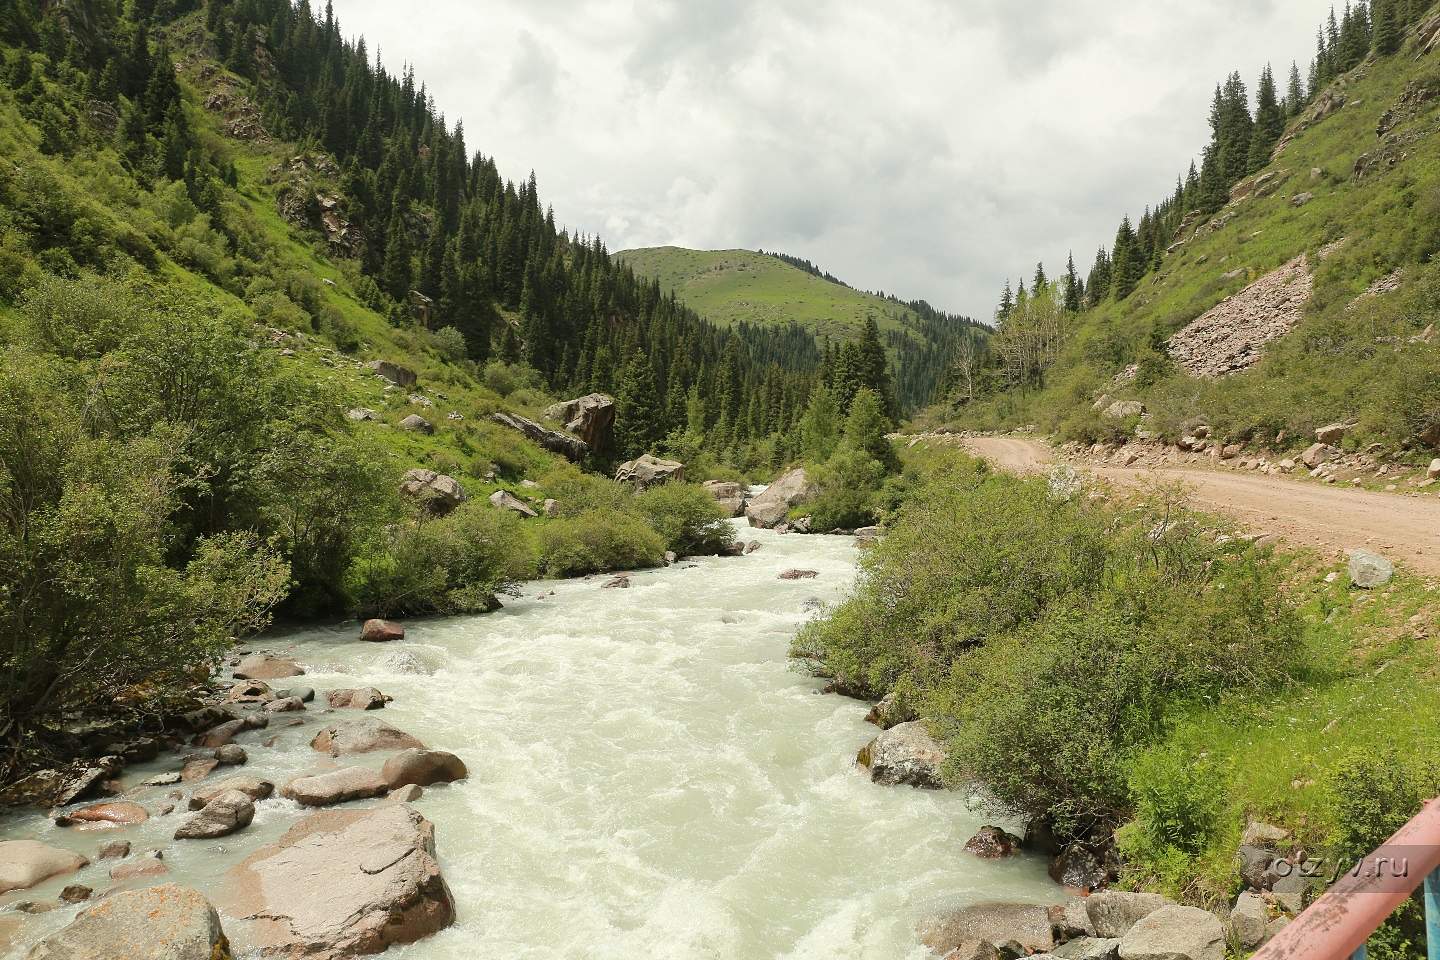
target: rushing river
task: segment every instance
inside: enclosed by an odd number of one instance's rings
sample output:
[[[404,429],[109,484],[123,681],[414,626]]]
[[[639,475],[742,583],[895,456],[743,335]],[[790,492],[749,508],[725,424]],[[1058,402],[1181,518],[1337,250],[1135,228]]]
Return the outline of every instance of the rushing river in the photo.
[[[531,585],[494,615],[410,623],[407,640],[386,646],[359,643],[355,624],[270,636],[258,648],[293,651],[309,670],[301,682],[318,689],[372,684],[393,697],[382,719],[465,759],[469,780],[428,790],[414,806],[435,823],[439,860],[457,901],[458,922],[439,936],[386,954],[392,960],[580,960],[835,958],[922,958],[930,954],[915,941],[915,922],[939,910],[987,899],[1059,900],[1039,861],[1025,858],[988,864],[962,852],[964,841],[987,820],[964,793],[878,787],[854,767],[855,751],[877,733],[857,701],[819,694],[820,685],[787,662],[787,643],[809,615],[807,600],[835,602],[854,580],[857,553],[851,538],[741,531],[763,547],[746,558],[704,559],[633,575],[631,589],[600,589],[605,578]],[[162,846],[173,880],[206,890],[254,847],[279,835],[302,814],[295,804],[277,797],[260,803],[251,828],[218,841],[172,841],[179,813],[127,830],[82,833],[53,826],[40,814],[0,822],[0,839],[34,838],[90,854],[106,839],[132,839],[136,850]],[[251,762],[237,771],[281,783],[315,768],[321,756],[307,747],[323,709],[313,703],[305,726],[242,734]],[[107,889],[108,861],[0,900],[0,945],[10,938],[10,958],[73,916],[74,907],[26,917],[5,909],[19,900],[51,900],[67,882]],[[126,785],[179,765],[170,757],[125,771]],[[816,580],[782,581],[776,575],[790,566],[817,570]],[[170,787],[137,796],[154,813]],[[379,766],[384,756],[354,760]]]

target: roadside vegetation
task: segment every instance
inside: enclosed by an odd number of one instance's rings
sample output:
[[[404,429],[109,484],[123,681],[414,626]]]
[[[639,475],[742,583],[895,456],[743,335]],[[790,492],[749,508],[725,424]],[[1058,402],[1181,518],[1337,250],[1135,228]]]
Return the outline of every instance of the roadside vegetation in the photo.
[[[849,692],[874,699],[893,693],[908,712],[925,718],[949,751],[947,774],[955,783],[978,782],[996,809],[1102,852],[1113,845],[1123,859],[1122,883],[1213,906],[1231,900],[1241,885],[1233,855],[1250,819],[1284,824],[1305,849],[1342,863],[1374,848],[1440,786],[1440,747],[1427,732],[1440,717],[1434,698],[1434,589],[1404,575],[1379,592],[1355,590],[1330,564],[1257,546],[1219,521],[1187,509],[1182,490],[1159,488],[1128,497],[1094,491],[1067,475],[1022,479],[992,472],[984,463],[952,452],[908,454],[913,484],[881,541],[864,555],[862,577],[852,597],[803,631],[794,648]]]

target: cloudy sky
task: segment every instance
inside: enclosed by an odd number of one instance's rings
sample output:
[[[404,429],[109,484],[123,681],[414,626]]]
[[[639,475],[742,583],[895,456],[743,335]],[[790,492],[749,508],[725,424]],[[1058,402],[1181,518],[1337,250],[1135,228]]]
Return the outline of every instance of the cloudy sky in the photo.
[[[856,286],[927,299],[938,307],[987,318],[1006,277],[1029,276],[1038,258],[1055,272],[1072,248],[1083,273],[1122,215],[1162,196],[1209,135],[1205,117],[1216,80],[1238,68],[1250,87],[1267,60],[1283,78],[1292,59],[1308,64],[1324,0],[887,0],[409,0],[334,0],[346,35],[363,34],[392,69],[411,62],[449,120],[464,119],[468,145],[495,157],[506,176],[538,175],[542,196],[571,229],[602,235],[612,250],[663,244],[776,249],[810,259]]]

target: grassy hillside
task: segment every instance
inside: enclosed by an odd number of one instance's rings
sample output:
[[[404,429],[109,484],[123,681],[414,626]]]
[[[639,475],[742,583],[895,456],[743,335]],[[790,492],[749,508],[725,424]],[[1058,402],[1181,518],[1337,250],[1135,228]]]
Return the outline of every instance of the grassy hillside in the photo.
[[[659,565],[665,552],[714,553],[730,535],[710,497],[696,487],[675,485],[641,495],[581,469],[487,418],[500,410],[534,417],[557,396],[538,369],[505,352],[517,315],[496,304],[494,340],[478,353],[455,328],[431,329],[412,297],[397,300],[289,200],[339,196],[370,173],[347,173],[322,147],[286,141],[257,106],[258,86],[220,63],[200,14],[138,22],[114,12],[98,44],[119,37],[133,53],[117,53],[122,90],[113,108],[89,95],[111,81],[82,67],[115,51],[63,43],[71,23],[33,13],[0,25],[0,400],[0,705],[0,773],[10,776],[53,746],[59,758],[69,749],[51,725],[64,712],[152,718],[185,702],[196,668],[279,614],[294,616],[414,616],[487,611],[520,580]],[[465,499],[407,495],[400,481],[417,467],[454,477]],[[634,339],[638,326],[618,271],[608,326]],[[698,318],[662,313],[655,291],[645,320],[678,322],[668,333],[708,335]],[[499,489],[551,512],[525,518],[486,502]],[[417,377],[405,387],[385,382],[368,365],[376,360],[402,365]],[[593,255],[555,240],[556,262]],[[493,202],[515,207],[516,188],[501,184]],[[415,223],[437,222],[440,214],[417,203]],[[32,24],[56,42],[37,43]],[[536,219],[535,236],[554,236]]]
[[[1203,420],[1225,439],[1272,445],[1282,432],[1293,446],[1326,422],[1354,418],[1361,424],[1348,443],[1402,445],[1440,422],[1440,341],[1421,335],[1440,313],[1440,54],[1420,52],[1424,39],[1412,32],[1398,55],[1370,58],[1323,89],[1291,124],[1270,165],[1234,188],[1231,201],[1211,217],[1193,218],[1173,239],[1160,265],[1126,298],[1105,297],[1094,307],[1066,317],[1059,355],[1037,383],[993,390],[989,397],[958,411],[958,422],[985,428],[1033,423],[1071,438],[1117,439],[1135,424],[1106,420],[1090,409],[1097,396],[1143,400],[1150,412],[1149,429],[1170,440],[1188,423]],[[1171,337],[1191,322],[1275,269],[1304,254],[1313,270],[1313,293],[1293,331],[1265,346],[1260,363],[1217,380],[1192,376],[1174,362],[1166,348]]]
[[[883,332],[913,330],[919,319],[912,310],[874,295],[831,282],[768,255],[746,250],[703,251],[676,247],[657,247],[624,251],[615,255],[640,274],[657,278],[664,289],[672,289],[683,302],[714,322],[729,325],[745,322],[756,324],[797,323],[819,336],[841,341],[855,337],[868,315],[874,317]]]

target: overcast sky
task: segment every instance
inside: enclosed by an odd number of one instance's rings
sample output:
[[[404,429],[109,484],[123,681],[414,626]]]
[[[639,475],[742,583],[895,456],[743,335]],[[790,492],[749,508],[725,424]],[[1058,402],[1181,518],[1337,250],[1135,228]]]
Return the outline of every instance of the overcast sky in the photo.
[[[449,120],[463,119],[469,147],[495,157],[503,174],[517,180],[533,169],[561,224],[603,237],[612,250],[655,245],[780,250],[810,259],[853,285],[926,300],[943,309],[988,318],[1006,277],[1028,277],[1041,257],[1054,275],[1072,248],[1082,273],[1124,215],[1160,198],[1208,137],[1206,114],[1216,81],[1238,68],[1252,92],[1261,67],[1271,60],[1282,83],[1293,58],[1306,69],[1324,0],[886,0],[369,0],[333,0],[346,35],[363,34],[392,70],[410,61]]]

